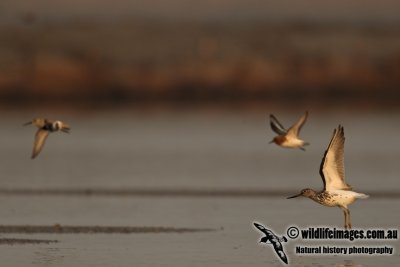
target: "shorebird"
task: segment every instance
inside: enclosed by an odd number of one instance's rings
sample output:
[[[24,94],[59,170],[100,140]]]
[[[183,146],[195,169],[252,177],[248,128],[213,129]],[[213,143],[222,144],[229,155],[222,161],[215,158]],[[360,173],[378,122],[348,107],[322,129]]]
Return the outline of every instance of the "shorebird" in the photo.
[[[320,170],[319,172],[324,184],[324,188],[322,191],[318,192],[308,188],[302,190],[299,194],[289,197],[287,199],[303,196],[309,198],[322,205],[330,207],[338,207],[343,210],[344,218],[344,229],[351,229],[350,209],[347,207],[357,199],[363,199],[368,197],[368,195],[352,191],[352,187],[345,182],[344,167],[344,144],[345,140],[343,127],[340,124],[337,129],[334,130],[333,135],[327,149],[326,150],[320,165]]]
[[[69,134],[70,128],[68,125],[61,121],[57,120],[55,121],[47,119],[41,118],[34,118],[33,120],[28,122],[23,125],[26,126],[31,124],[37,127],[38,129],[36,133],[35,138],[32,155],[31,158],[33,159],[39,154],[42,149],[47,138],[50,132],[62,131]]]
[[[302,127],[306,121],[308,116],[307,110],[304,115],[292,126],[287,130],[283,126],[276,118],[273,114],[270,114],[270,125],[273,131],[279,135],[275,137],[268,143],[275,143],[281,147],[290,148],[298,148],[305,151],[304,146],[309,145],[309,143],[301,140],[298,136]]]

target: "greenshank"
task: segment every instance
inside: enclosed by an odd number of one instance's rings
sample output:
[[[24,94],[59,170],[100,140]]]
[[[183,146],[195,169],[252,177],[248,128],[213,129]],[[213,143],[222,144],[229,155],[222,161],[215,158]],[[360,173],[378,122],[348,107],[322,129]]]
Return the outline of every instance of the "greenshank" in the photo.
[[[357,199],[363,199],[369,197],[366,194],[354,192],[349,184],[345,183],[344,166],[344,144],[345,140],[343,127],[340,124],[337,129],[334,130],[332,138],[326,150],[320,166],[320,172],[324,185],[324,190],[317,192],[312,189],[307,188],[302,190],[299,194],[287,198],[294,198],[299,196],[303,196],[309,198],[322,205],[330,207],[338,207],[342,209],[344,214],[344,229],[351,229],[350,209],[347,207]]]

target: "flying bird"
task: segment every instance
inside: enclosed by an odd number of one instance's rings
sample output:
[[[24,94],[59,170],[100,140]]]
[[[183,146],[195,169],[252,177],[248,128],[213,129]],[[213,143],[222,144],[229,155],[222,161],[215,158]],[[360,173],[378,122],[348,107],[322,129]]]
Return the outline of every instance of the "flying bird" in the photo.
[[[288,264],[288,260],[286,255],[283,249],[281,242],[287,242],[287,241],[286,237],[279,238],[279,237],[275,235],[272,231],[266,228],[262,225],[258,223],[254,222],[254,226],[263,233],[264,233],[265,236],[261,238],[260,243],[271,244],[273,245],[275,251],[279,257],[284,263]]]
[[[350,214],[350,209],[347,207],[357,199],[364,199],[368,197],[368,195],[352,191],[352,187],[345,182],[344,161],[344,144],[345,140],[344,133],[344,129],[340,124],[337,129],[334,130],[333,135],[322,159],[320,167],[320,175],[322,178],[324,184],[324,188],[322,191],[318,192],[308,188],[302,190],[299,194],[287,198],[294,198],[299,196],[303,196],[309,198],[322,205],[330,207],[338,207],[342,209],[344,214],[344,229],[352,229]]]
[[[31,125],[31,124],[37,127],[38,129],[36,133],[35,138],[32,155],[31,158],[33,159],[40,153],[50,132],[62,131],[66,133],[70,133],[70,128],[68,125],[61,121],[57,120],[55,121],[47,119],[41,118],[34,118],[33,120],[28,122],[24,124],[24,126]]]
[[[279,135],[275,137],[268,143],[274,143],[285,148],[298,148],[304,151],[305,150],[304,146],[309,145],[309,143],[302,140],[298,136],[300,132],[302,127],[306,121],[308,116],[307,110],[304,115],[292,126],[287,130],[285,128],[277,119],[273,114],[270,114],[270,125],[273,131]]]

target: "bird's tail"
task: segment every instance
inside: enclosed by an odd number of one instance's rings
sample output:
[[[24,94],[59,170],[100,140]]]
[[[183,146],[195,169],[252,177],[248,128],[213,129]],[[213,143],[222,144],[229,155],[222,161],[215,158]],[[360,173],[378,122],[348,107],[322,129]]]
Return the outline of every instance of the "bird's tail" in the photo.
[[[370,196],[362,193],[356,193],[355,197],[359,199],[365,199],[369,197]]]

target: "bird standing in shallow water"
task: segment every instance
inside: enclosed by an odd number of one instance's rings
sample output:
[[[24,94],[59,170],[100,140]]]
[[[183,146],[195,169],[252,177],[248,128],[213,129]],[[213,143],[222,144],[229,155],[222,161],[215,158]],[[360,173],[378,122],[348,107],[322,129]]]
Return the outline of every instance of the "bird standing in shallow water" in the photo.
[[[342,209],[344,214],[344,229],[351,229],[350,211],[348,205],[352,203],[357,199],[363,199],[368,197],[368,195],[352,191],[352,187],[345,182],[344,167],[344,143],[345,139],[343,126],[339,125],[337,129],[334,130],[332,138],[325,153],[320,166],[320,172],[324,185],[324,190],[320,192],[317,192],[312,189],[304,189],[298,194],[287,198],[294,198],[299,196],[303,196],[309,198],[322,205],[330,207],[334,207],[336,206]]]
[[[301,140],[298,136],[302,127],[306,121],[308,116],[308,112],[304,112],[306,113],[291,127],[287,131],[279,121],[278,121],[274,115],[270,114],[270,125],[273,131],[278,134],[270,143],[275,143],[281,147],[290,148],[298,148],[304,151],[304,146],[309,145],[309,143]]]
[[[32,155],[31,158],[33,159],[39,154],[42,149],[47,138],[50,132],[62,131],[66,133],[70,133],[70,127],[66,124],[61,121],[58,120],[54,121],[48,119],[40,118],[34,118],[33,120],[24,124],[24,126],[30,125],[31,124],[37,127],[38,127],[38,129],[36,133],[35,138]]]

